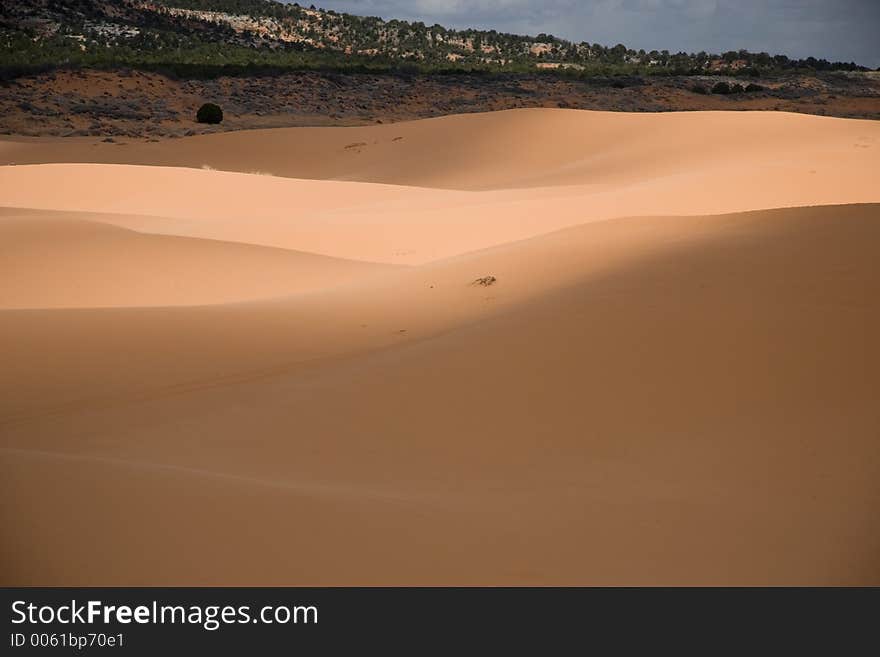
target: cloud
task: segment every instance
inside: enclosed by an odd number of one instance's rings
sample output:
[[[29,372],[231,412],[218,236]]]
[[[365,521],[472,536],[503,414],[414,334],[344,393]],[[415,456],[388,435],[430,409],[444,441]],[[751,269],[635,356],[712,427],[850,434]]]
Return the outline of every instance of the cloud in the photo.
[[[315,3],[325,8],[359,14],[436,23],[455,28],[473,27],[526,34],[550,33],[576,41],[598,42],[609,45],[623,43],[634,48],[719,52],[742,48],[799,57],[813,56],[836,60],[853,61],[872,67],[880,67],[880,0],[321,0]]]

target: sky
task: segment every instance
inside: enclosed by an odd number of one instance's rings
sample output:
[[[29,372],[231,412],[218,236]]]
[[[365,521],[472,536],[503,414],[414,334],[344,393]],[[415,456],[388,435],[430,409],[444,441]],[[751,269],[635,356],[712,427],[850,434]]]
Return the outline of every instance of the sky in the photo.
[[[307,0],[299,0],[306,7],[314,1],[315,6],[356,14],[422,21],[429,25],[436,23],[452,28],[470,27],[531,35],[546,33],[578,42],[585,41],[611,46],[620,43],[635,49],[698,52],[720,52],[742,48],[799,58],[809,56],[856,63],[873,68],[880,68],[880,0]]]

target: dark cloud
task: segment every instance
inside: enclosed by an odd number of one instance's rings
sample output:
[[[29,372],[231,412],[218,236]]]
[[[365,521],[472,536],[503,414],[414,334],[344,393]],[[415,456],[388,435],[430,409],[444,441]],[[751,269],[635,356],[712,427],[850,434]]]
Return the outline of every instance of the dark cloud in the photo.
[[[620,42],[634,48],[719,52],[739,48],[785,54],[794,57],[816,56],[834,60],[852,61],[875,68],[880,66],[880,0],[322,0],[314,3],[325,8],[359,14],[437,23],[456,28],[474,27],[526,34],[550,33],[576,41],[588,41],[612,45]]]

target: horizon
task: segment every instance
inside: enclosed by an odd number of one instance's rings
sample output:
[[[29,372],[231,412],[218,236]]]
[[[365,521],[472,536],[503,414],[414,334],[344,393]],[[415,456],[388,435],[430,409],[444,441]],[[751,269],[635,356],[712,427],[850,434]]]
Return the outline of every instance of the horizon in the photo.
[[[880,4],[871,0],[845,0],[841,2],[774,0],[768,2],[720,0],[596,0],[589,2],[570,0],[481,0],[475,3],[456,0],[321,0],[315,7],[358,15],[439,24],[452,29],[470,28],[533,36],[544,33],[575,42],[590,42],[610,46],[621,43],[632,49],[717,53],[739,49],[785,55],[794,59],[810,57],[832,61],[851,62],[874,69],[880,68],[880,41],[875,38],[880,21]],[[301,6],[309,6],[310,2],[300,1]]]

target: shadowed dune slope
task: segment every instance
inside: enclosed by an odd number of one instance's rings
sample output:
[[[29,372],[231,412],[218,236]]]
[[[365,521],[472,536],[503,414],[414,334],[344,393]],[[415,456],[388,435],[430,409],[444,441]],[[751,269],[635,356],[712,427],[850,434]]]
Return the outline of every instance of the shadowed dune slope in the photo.
[[[99,217],[69,213],[32,211],[17,213],[7,210],[0,216],[0,308],[106,307],[111,306],[174,306],[218,303],[317,291],[385,270],[389,267],[270,248],[200,239],[139,233],[102,222]]]
[[[760,171],[788,164],[821,174],[836,167],[851,165],[852,172],[880,157],[880,123],[775,112],[706,112],[650,114],[543,109],[531,109],[451,116],[389,125],[343,128],[295,128],[221,133],[153,143],[106,144],[94,139],[0,140],[0,163],[30,164],[54,162],[84,162],[197,167],[298,178],[346,180],[428,187],[478,190],[584,184],[621,184],[693,173],[695,167],[722,177],[741,168]]]
[[[414,268],[393,269],[322,293],[198,308],[0,310],[0,341],[9,347],[0,376],[0,523],[16,528],[0,542],[4,584],[880,584],[879,455],[880,281],[877,271],[880,205],[848,205],[713,216],[621,219],[595,223]],[[471,283],[484,274],[498,277],[490,288]]]

